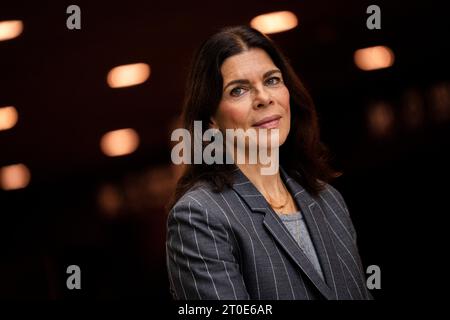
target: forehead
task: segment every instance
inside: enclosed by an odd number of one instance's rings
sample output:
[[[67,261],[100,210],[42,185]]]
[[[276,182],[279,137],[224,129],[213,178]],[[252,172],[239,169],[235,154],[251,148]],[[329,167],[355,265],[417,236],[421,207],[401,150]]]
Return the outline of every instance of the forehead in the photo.
[[[221,67],[221,71],[224,82],[228,80],[241,79],[249,79],[253,77],[260,77],[269,70],[277,68],[268,54],[264,50],[257,48],[252,48],[249,50],[241,53],[230,57],[226,59],[223,63]]]

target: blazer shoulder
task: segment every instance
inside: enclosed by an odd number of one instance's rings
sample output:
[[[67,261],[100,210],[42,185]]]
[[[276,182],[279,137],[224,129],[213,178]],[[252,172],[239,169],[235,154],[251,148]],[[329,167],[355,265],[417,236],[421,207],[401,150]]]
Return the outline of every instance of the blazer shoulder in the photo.
[[[193,186],[175,203],[174,208],[181,207],[185,206],[189,204],[196,207],[201,210],[209,209],[216,206],[220,203],[220,193],[214,192],[212,186],[207,181],[202,181],[197,183]]]
[[[324,188],[319,194],[321,197],[330,198],[342,206],[346,209],[347,209],[347,207],[344,199],[342,195],[335,187],[328,183],[324,183]]]
[[[325,204],[327,208],[331,209],[334,213],[340,213],[350,219],[350,214],[346,202],[343,197],[341,193],[333,186],[331,184],[325,183],[324,188],[319,194],[317,198],[321,202]]]
[[[179,224],[186,224],[191,227],[198,228],[207,227],[217,231],[218,230],[224,234],[228,225],[225,215],[224,207],[222,202],[220,193],[214,193],[212,188],[204,184],[197,184],[191,188],[178,200],[170,210],[167,217],[167,224],[169,228]]]
[[[351,235],[356,242],[356,232],[353,225],[352,219],[349,212],[346,202],[343,197],[341,193],[333,186],[331,184],[325,183],[325,187],[319,194],[318,200],[324,204],[323,207],[328,209],[329,213],[335,215],[339,218],[340,217],[345,224]]]

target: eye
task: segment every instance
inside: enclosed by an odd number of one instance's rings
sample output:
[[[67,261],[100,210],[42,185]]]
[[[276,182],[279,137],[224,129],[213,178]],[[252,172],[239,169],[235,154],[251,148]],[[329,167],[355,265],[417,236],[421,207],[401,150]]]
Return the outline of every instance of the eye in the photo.
[[[237,88],[233,88],[230,92],[230,95],[234,97],[238,97],[242,95],[245,91],[245,88],[241,87],[235,87]]]
[[[275,85],[280,83],[281,82],[281,78],[279,77],[271,77],[266,80],[266,84],[271,85]]]

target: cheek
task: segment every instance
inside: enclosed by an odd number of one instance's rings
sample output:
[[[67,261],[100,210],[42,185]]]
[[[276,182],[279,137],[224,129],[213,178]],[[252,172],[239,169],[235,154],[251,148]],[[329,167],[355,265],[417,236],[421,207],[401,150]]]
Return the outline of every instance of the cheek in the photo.
[[[234,103],[222,103],[219,107],[218,118],[217,116],[219,122],[219,126],[223,128],[234,128],[241,127],[245,126],[247,119],[248,115],[245,108],[244,108],[238,104]]]
[[[284,135],[285,134],[288,134],[290,130],[290,119],[291,115],[290,104],[290,95],[288,90],[285,86],[284,89],[280,92],[279,99],[279,103],[284,110],[286,114],[282,132],[285,131]]]
[[[285,109],[288,114],[290,114],[290,95],[288,90],[285,86],[284,89],[281,93],[281,97],[280,99],[282,107]]]

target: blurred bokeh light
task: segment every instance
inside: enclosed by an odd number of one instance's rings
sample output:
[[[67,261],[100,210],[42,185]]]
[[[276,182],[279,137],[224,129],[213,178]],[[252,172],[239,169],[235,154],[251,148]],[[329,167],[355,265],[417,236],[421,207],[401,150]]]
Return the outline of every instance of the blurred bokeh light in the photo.
[[[139,144],[139,137],[136,131],[130,128],[125,128],[127,129],[122,129],[111,131],[103,135],[100,143],[102,152],[108,156],[114,157],[115,156],[120,156],[129,154],[135,151]]]
[[[5,166],[0,169],[0,185],[2,189],[7,190],[12,190],[25,188],[29,184],[30,178],[30,172],[28,168],[23,164],[12,164],[14,165]]]
[[[0,131],[10,129],[15,126],[18,120],[18,114],[16,109],[12,106],[7,106],[5,107],[0,107]]]
[[[10,20],[6,21],[0,21],[0,41],[4,41],[12,39],[17,37],[22,33],[23,29],[23,22],[19,20]]]
[[[295,28],[298,24],[298,20],[295,14],[289,11],[281,11],[277,12],[273,12],[264,14],[257,16],[251,20],[250,25],[261,32],[266,34],[270,34],[277,33],[289,30]]]
[[[144,83],[149,78],[150,74],[150,65],[143,63],[136,63],[132,64],[123,65],[112,68],[109,72],[107,76],[107,81],[108,85],[112,88],[119,88],[132,86]]]
[[[375,46],[362,49],[355,50],[354,59],[355,63],[361,70],[368,71],[386,68],[391,67],[394,63],[394,54],[391,49],[385,46]]]

